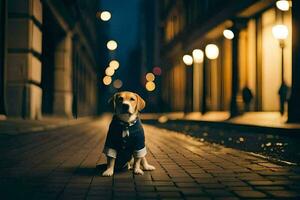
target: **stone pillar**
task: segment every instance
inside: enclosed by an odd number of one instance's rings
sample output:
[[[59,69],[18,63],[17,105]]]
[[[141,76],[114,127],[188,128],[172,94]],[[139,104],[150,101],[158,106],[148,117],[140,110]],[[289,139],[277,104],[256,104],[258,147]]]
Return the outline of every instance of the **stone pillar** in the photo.
[[[53,111],[53,115],[60,116],[68,117],[72,117],[72,102],[73,98],[72,87],[72,39],[71,34],[67,33],[66,35],[58,44],[55,51],[55,61],[54,84],[54,94]]]
[[[7,4],[6,0],[2,0],[0,3],[0,115],[2,115],[6,114],[5,103],[5,75],[6,57],[6,28],[7,8]]]
[[[232,94],[231,98],[230,109],[230,116],[233,117],[237,116],[239,112],[238,110],[237,101],[237,97],[239,85],[238,86],[239,80],[238,73],[239,75],[238,66],[238,61],[239,55],[238,57],[239,37],[239,29],[238,29],[234,27],[232,30],[233,30],[235,36],[232,40],[232,89],[231,94]]]
[[[41,116],[41,108],[42,90],[40,86],[41,80],[41,63],[40,59],[42,48],[42,33],[41,29],[42,23],[42,5],[40,0],[24,0],[20,1],[16,0],[7,0],[8,6],[7,37],[7,42],[8,52],[7,56],[6,83],[6,91],[7,113],[8,116],[36,119]]]
[[[186,86],[185,90],[186,94],[185,100],[186,99],[184,111],[186,112],[184,113],[188,113],[193,111],[193,66],[194,64],[190,66],[185,65],[186,75]]]
[[[299,57],[300,51],[300,15],[299,11],[300,7],[300,2],[298,1],[293,1],[292,10],[292,78],[291,95],[290,99],[288,103],[288,122],[291,123],[300,123],[300,109],[299,105],[300,99],[300,55]]]
[[[207,112],[207,107],[206,98],[207,90],[206,92],[207,88],[206,73],[207,59],[204,57],[202,69],[202,92],[201,109],[201,113],[204,114]]]

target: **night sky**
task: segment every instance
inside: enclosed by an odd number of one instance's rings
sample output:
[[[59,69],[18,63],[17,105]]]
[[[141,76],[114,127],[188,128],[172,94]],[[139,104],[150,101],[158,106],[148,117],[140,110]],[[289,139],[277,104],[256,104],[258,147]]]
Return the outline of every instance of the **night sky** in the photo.
[[[139,8],[140,0],[101,0],[101,9],[111,11],[112,17],[107,23],[109,23],[109,37],[114,40],[116,40],[118,44],[118,48],[113,56],[116,59],[120,62],[120,67],[117,74],[123,73],[122,71],[126,70],[126,65],[128,56],[131,50],[136,46],[139,41],[138,32],[139,12]]]

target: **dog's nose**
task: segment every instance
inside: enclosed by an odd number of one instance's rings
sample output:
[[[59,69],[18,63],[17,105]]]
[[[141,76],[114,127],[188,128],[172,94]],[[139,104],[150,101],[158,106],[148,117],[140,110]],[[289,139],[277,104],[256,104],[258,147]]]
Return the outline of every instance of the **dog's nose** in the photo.
[[[122,104],[122,109],[127,111],[129,109],[129,105],[127,104]]]

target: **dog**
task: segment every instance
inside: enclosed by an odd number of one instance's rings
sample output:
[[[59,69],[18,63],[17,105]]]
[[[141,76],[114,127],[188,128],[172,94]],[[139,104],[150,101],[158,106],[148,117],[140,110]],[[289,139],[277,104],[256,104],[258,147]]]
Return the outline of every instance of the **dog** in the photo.
[[[140,120],[138,116],[139,112],[145,107],[145,101],[137,94],[132,92],[125,91],[114,94],[111,99],[110,97],[109,103],[113,106],[114,114],[112,120],[110,124],[103,151],[107,158],[107,166],[106,170],[102,174],[102,176],[112,176],[115,170],[118,170],[126,168],[130,169],[131,167],[132,157],[134,161],[133,164],[133,173],[139,175],[143,175],[143,170],[149,170],[147,171],[155,170],[155,167],[151,165],[147,162],[146,156],[147,152],[145,145],[145,140],[144,131]]]

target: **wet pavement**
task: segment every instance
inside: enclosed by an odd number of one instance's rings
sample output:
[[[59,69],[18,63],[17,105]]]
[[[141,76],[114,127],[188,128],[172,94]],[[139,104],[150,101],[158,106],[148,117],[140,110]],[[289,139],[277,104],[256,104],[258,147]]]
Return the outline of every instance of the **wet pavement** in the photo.
[[[133,176],[132,171],[120,172],[111,177],[100,177],[101,171],[96,168],[96,164],[105,163],[105,157],[101,153],[109,122],[107,118],[102,118],[87,123],[29,134],[0,136],[0,189],[1,199],[300,199],[300,167],[270,162],[270,161],[250,154],[246,152],[214,144],[183,134],[151,126],[145,124],[146,142],[148,149],[148,161],[157,168],[152,172],[147,172],[142,176]]]
[[[245,127],[233,126],[226,126],[221,123],[215,124],[186,121],[185,122],[181,121],[180,122],[175,120],[164,123],[158,123],[155,119],[150,121],[146,121],[147,123],[171,130],[178,131],[195,137],[202,141],[218,144],[258,154],[266,157],[275,161],[284,162],[300,165],[300,150],[299,146],[300,142],[300,134],[290,133],[282,133],[280,129],[267,129],[265,130]]]

